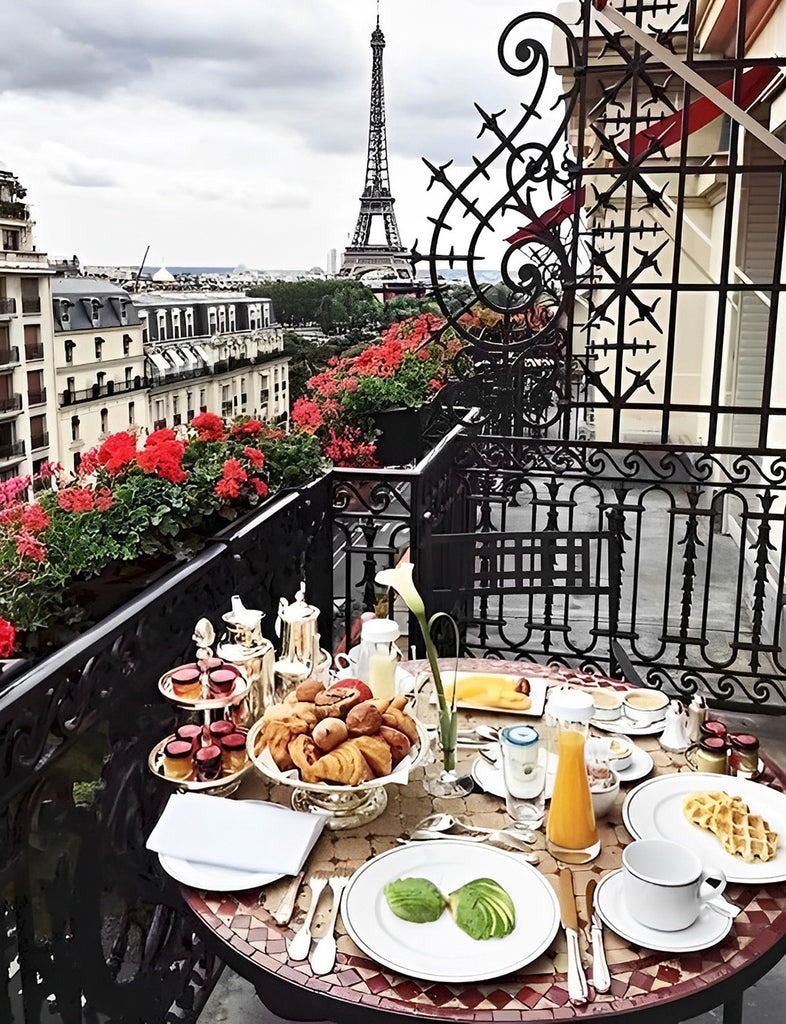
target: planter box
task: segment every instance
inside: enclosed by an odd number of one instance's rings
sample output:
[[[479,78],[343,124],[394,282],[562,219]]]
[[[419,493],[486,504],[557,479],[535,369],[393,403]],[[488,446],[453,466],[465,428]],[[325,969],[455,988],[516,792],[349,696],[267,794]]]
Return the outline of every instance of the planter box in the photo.
[[[417,460],[422,456],[424,448],[423,435],[423,414],[422,409],[403,407],[383,410],[374,414],[374,425],[381,433],[376,442],[376,460],[383,465],[405,465]]]

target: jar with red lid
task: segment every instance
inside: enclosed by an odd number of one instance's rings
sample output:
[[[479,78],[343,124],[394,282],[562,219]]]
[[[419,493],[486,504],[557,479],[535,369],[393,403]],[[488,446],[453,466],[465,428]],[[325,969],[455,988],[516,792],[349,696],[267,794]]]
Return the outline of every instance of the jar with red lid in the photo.
[[[728,732],[727,726],[720,721],[707,719],[700,725],[700,738],[705,737],[713,737],[726,739]]]
[[[222,752],[219,746],[212,744],[198,749],[194,756],[194,762],[196,766],[197,779],[204,782],[217,780],[222,775]]]
[[[233,774],[242,770],[246,765],[246,736],[237,732],[233,732],[224,736],[221,741],[223,770],[225,774]]]
[[[730,735],[729,774],[752,779],[759,775],[759,740],[755,735],[744,733]]]
[[[685,755],[689,765],[696,771],[711,773],[728,774],[728,746],[725,738],[718,736],[704,736],[698,743],[687,750]]]

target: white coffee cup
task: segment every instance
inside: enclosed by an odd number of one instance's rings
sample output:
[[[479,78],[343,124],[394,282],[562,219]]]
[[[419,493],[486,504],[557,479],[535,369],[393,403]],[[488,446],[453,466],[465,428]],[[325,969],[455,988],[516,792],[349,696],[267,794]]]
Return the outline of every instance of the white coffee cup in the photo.
[[[334,663],[337,669],[342,672],[349,670],[353,675],[357,673],[359,645],[351,648],[348,653],[340,652],[334,656]]]
[[[658,838],[633,841],[623,851],[623,883],[622,894],[627,911],[639,922],[653,929],[664,931],[678,931],[687,928],[695,922],[705,904],[722,893],[726,885],[726,876],[722,870],[715,868],[704,870],[697,854],[678,844]],[[710,880],[719,880],[714,886]]]

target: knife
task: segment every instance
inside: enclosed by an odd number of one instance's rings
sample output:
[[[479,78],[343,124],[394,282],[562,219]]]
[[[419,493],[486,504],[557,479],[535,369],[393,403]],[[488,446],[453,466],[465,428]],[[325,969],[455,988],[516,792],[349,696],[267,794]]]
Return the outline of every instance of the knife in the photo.
[[[581,963],[578,935],[578,922],[574,896],[572,874],[569,868],[562,868],[559,873],[559,899],[562,925],[565,930],[567,942],[568,964],[567,980],[569,997],[572,1003],[582,1005],[588,1001],[588,991],[586,979]]]
[[[597,993],[605,993],[609,991],[611,986],[611,981],[603,944],[602,923],[594,905],[594,897],[597,881],[593,879],[588,883],[586,891],[587,915],[590,926],[590,931],[592,951],[592,982]]]

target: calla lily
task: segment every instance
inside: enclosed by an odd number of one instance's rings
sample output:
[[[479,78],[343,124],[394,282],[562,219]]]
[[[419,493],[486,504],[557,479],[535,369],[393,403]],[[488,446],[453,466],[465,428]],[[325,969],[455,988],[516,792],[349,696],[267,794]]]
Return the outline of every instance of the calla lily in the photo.
[[[401,563],[395,568],[382,570],[377,573],[375,579],[378,584],[395,589],[407,606],[416,616],[425,615],[425,606],[422,598],[414,584],[413,577],[414,567],[413,563]]]
[[[457,714],[455,709],[456,689],[454,684],[451,704],[448,708],[440,673],[437,652],[431,636],[431,625],[439,618],[447,618],[453,627],[456,639],[456,655],[458,659],[459,633],[455,619],[443,612],[438,612],[427,621],[424,602],[413,582],[414,565],[410,563],[401,563],[395,568],[380,570],[374,578],[378,584],[395,589],[415,616],[421,631],[425,645],[437,696],[439,711],[439,722],[445,769],[455,768],[455,753],[457,730]]]

